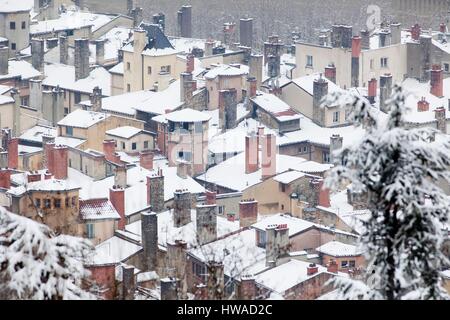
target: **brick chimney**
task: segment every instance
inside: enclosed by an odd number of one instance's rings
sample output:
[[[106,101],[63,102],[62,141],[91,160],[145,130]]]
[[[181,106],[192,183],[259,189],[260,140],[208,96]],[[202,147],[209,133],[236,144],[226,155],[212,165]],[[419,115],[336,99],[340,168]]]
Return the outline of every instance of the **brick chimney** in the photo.
[[[54,171],[54,165],[53,150],[55,147],[54,139],[50,139],[49,142],[45,142],[45,139],[43,135],[44,155],[43,164],[46,169],[51,173],[55,172]]]
[[[88,77],[90,73],[89,64],[89,39],[82,38],[84,39],[75,39],[75,54],[74,58],[75,72],[75,80],[77,81],[81,79],[84,79]]]
[[[358,36],[354,36],[352,39],[352,48],[351,69],[351,81],[352,87],[359,87],[359,77],[360,71],[359,73],[360,66],[359,68],[359,63],[361,52],[361,48],[362,44],[361,43],[362,39]]]
[[[421,28],[419,24],[415,24],[415,25],[411,27],[411,36],[413,40],[418,41],[420,40],[421,30]]]
[[[114,185],[121,188],[126,189],[127,187],[127,169],[125,165],[119,165],[121,166],[117,166],[114,170]]]
[[[431,75],[431,79],[430,84],[431,86],[430,93],[439,98],[443,97],[443,71],[441,66],[439,65],[434,65],[432,66]]]
[[[279,259],[287,255],[289,251],[290,244],[289,239],[289,229],[287,224],[281,224],[279,225],[271,225],[267,227],[265,231],[266,233],[266,266],[274,267],[278,265]]]
[[[327,79],[334,83],[336,83],[336,66],[333,64],[331,64],[327,66],[326,65],[324,74]]]
[[[361,42],[362,40],[360,36],[353,36],[352,41],[352,57],[357,58],[361,57],[360,56],[362,47],[361,46]]]
[[[115,186],[113,186],[110,190],[110,201],[120,216],[120,219],[118,225],[118,229],[120,230],[124,230],[125,228],[126,223],[125,210],[125,190],[122,188]]]
[[[111,162],[116,163],[121,163],[120,158],[121,157],[116,154],[116,142],[113,140],[104,140],[103,143],[103,152],[105,156],[105,159]]]
[[[196,210],[196,230],[198,242],[201,245],[217,240],[217,207],[216,203],[211,205],[197,205]]]
[[[4,168],[6,169],[0,168],[0,188],[9,189],[10,189],[11,185],[11,170]]]
[[[277,155],[276,136],[272,134],[268,134],[264,136],[261,143],[262,145],[262,161],[261,165],[262,171],[262,179],[264,180],[275,175],[276,175],[277,164],[276,159],[277,159]]]
[[[322,179],[313,179],[309,182],[311,183],[311,188],[313,189],[315,194],[314,201],[312,204],[314,206],[330,207],[330,194],[329,189],[325,188],[324,189],[323,183],[324,185],[324,180]]]
[[[257,93],[257,79],[253,77],[249,77],[247,80],[248,94],[248,98],[251,98],[256,97]]]
[[[189,73],[193,73],[195,66],[195,56],[191,53],[187,55],[186,60],[187,58],[186,65],[186,72]]]
[[[338,273],[338,265],[336,261],[334,260],[330,260],[327,267],[327,271],[331,273]]]
[[[60,180],[64,180],[68,178],[68,147],[66,146],[55,146],[53,149],[53,162],[54,160],[53,167],[53,172],[54,178]]]
[[[307,275],[310,276],[315,274],[318,273],[318,266],[314,263],[312,263],[308,265],[307,270]]]
[[[144,260],[143,266],[147,271],[151,271],[156,270],[157,266],[158,240],[158,221],[157,214],[148,212],[141,214],[141,240],[144,252],[143,256]]]
[[[368,83],[368,99],[371,104],[373,104],[375,103],[375,99],[377,95],[377,80],[376,78],[372,78]]]
[[[418,101],[417,106],[417,110],[418,112],[422,112],[429,111],[429,102],[426,101],[425,97],[422,97],[421,100]]]
[[[240,282],[239,289],[238,297],[236,297],[240,300],[256,300],[257,295],[257,291],[255,279],[254,277],[247,275],[243,275]]]
[[[177,228],[181,227],[191,222],[191,202],[192,200],[191,193],[186,190],[176,190],[174,193],[174,197],[173,204],[174,208],[173,211],[173,215],[174,227]]]
[[[152,212],[162,212],[164,209],[164,177],[160,168],[157,173],[154,173],[147,177],[147,203],[151,208]]]
[[[256,134],[251,134],[253,135],[247,136],[245,138],[245,173],[248,174],[258,171],[259,161],[258,140]]]
[[[208,205],[212,205],[217,203],[216,199],[217,193],[217,192],[212,191],[208,190],[207,189],[205,193],[206,195],[206,204]]]
[[[47,170],[44,174],[44,179],[47,180],[51,179],[52,178],[52,174]]]
[[[154,153],[151,151],[142,151],[139,153],[140,165],[141,167],[146,169],[149,170],[153,170]]]
[[[8,167],[11,169],[18,169],[19,156],[18,151],[19,139],[17,138],[11,138],[8,142]]]
[[[133,266],[126,265],[122,265],[122,286],[121,299],[124,300],[134,300],[135,298],[136,282],[134,271],[135,270]]]
[[[258,212],[258,203],[257,201],[253,199],[248,199],[250,200],[244,200],[240,201],[239,206],[239,214],[240,228],[251,226],[253,224],[257,222]]]
[[[36,172],[29,172],[27,175],[27,179],[28,183],[41,181],[42,175],[40,173]]]

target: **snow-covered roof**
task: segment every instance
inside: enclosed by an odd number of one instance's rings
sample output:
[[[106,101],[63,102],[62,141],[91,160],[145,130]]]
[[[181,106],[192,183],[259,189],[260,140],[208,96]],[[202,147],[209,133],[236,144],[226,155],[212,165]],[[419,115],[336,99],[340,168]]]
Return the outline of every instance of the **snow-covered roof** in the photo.
[[[25,61],[21,60],[9,60],[8,63],[8,74],[4,75],[0,75],[0,80],[13,78],[20,77],[24,80],[27,80],[38,77],[42,74],[37,70],[29,63]]]
[[[25,11],[30,11],[33,7],[33,0],[19,0],[21,1],[13,0],[2,0],[0,3],[0,13],[9,13]]]
[[[14,196],[19,196],[23,195],[26,191],[41,191],[48,192],[67,191],[80,189],[82,187],[74,181],[69,180],[45,179],[41,179],[40,181],[33,182],[27,183],[26,187],[24,185],[12,188],[7,192]]]
[[[172,122],[203,122],[208,121],[212,118],[210,116],[200,111],[195,110],[190,108],[186,108],[181,110],[172,112],[165,115],[166,119]]]
[[[450,78],[444,79],[443,92],[444,96],[440,98],[430,93],[430,83],[428,82],[424,83],[412,78],[408,78],[403,81],[403,87],[407,96],[406,97],[405,104],[409,111],[405,115],[405,121],[413,123],[427,123],[435,121],[435,115],[434,110],[440,107],[447,108],[450,97]],[[418,112],[417,107],[418,103],[423,97],[429,104],[429,111]],[[450,113],[445,114],[448,120],[450,117]]]
[[[115,219],[121,219],[119,214],[112,204],[106,197],[102,199],[98,199],[82,200],[80,202],[80,214],[84,220],[94,220]]]
[[[175,49],[171,48],[167,48],[161,49],[154,48],[150,49],[147,49],[142,52],[142,55],[150,56],[154,57],[161,56],[174,55],[178,53],[179,52]]]
[[[173,243],[177,240],[182,240],[186,242],[189,248],[198,246],[196,224],[196,209],[191,209],[191,222],[179,228],[174,227],[173,209],[157,214],[158,226],[158,242],[161,246],[166,247],[167,243]],[[217,218],[217,236],[221,237],[231,233],[239,229],[239,221],[232,222],[223,217],[219,216]],[[141,235],[141,221],[137,221],[126,226],[125,229],[135,235],[139,238]]]
[[[197,48],[204,49],[205,47],[205,43],[208,41],[204,39],[184,38],[172,37],[168,37],[171,43],[178,52],[182,52],[187,53],[191,52],[193,48]]]
[[[247,66],[242,65],[241,64],[239,68],[234,66],[228,65],[218,65],[213,68],[203,76],[207,79],[214,79],[218,76],[242,76],[248,74],[249,71]]]
[[[128,139],[142,132],[143,131],[142,129],[130,126],[122,126],[124,127],[119,127],[106,131],[106,134],[123,138]]]
[[[255,281],[266,288],[277,293],[282,294],[289,289],[297,285],[322,273],[328,272],[326,268],[317,264],[318,272],[309,276],[307,273],[307,269],[310,264],[311,263],[292,259],[291,260],[281,265],[263,272],[255,276]]]
[[[262,173],[261,169],[253,173],[247,174],[245,172],[245,154],[244,152],[226,160],[211,168],[205,173],[197,177],[198,180],[204,181],[211,183],[237,191],[242,191],[263,181],[262,178]],[[276,168],[276,172],[279,173],[285,172],[295,165],[306,160],[298,157],[277,154]]]
[[[294,110],[286,103],[282,100],[276,96],[272,94],[262,92],[258,92],[255,98],[250,98],[254,103],[267,112],[273,115],[277,120],[281,122],[286,121],[290,121],[300,119],[300,115]]]
[[[88,128],[104,120],[110,116],[108,114],[91,111],[81,110],[83,109],[77,109],[69,114],[57,123],[60,126],[68,126],[80,128]]]
[[[40,21],[34,24],[30,24],[30,32],[32,35],[45,33],[56,32],[65,30],[78,29],[89,26],[93,27],[91,28],[92,32],[96,31],[113,20],[116,16],[100,14],[95,14],[88,12],[84,12],[73,10],[68,10],[65,12],[61,12],[58,19]]]
[[[362,251],[355,246],[353,245],[347,244],[337,241],[331,241],[315,249],[318,251],[318,252],[335,257],[339,257],[358,256],[362,254]]]
[[[314,81],[320,78],[321,76],[321,75],[317,73],[315,74],[308,75],[293,79],[293,80],[290,82],[295,84],[301,88],[306,92],[311,95],[313,95],[313,89]],[[328,93],[330,93],[343,90],[337,85],[331,81],[326,78],[322,76],[323,81],[324,80],[329,83],[328,84]]]
[[[15,101],[11,96],[5,95],[0,95],[0,105],[9,104],[14,103]]]
[[[245,275],[253,275],[266,269],[266,258],[265,249],[261,248],[256,245],[256,231],[253,229],[247,229],[219,240],[207,244],[200,247],[189,250],[188,253],[197,259],[203,262],[213,261],[218,262],[222,262],[224,266],[224,273],[229,276],[234,277]]]
[[[308,173],[312,174],[323,173],[327,171],[333,167],[333,165],[331,164],[315,162],[316,161],[305,161],[292,166],[291,168],[297,171]]]
[[[180,79],[172,82],[166,90],[156,92],[146,91],[141,91],[138,93],[121,95],[114,97],[118,100],[111,99],[111,101],[105,101],[104,110],[114,112],[114,111],[131,114],[135,114],[136,110],[157,115],[161,115],[166,113],[166,110],[174,110],[180,107],[183,103],[180,98]],[[121,108],[118,103],[119,99],[123,100],[128,98],[130,103],[123,103]]]
[[[294,171],[288,171],[280,174],[274,177],[273,179],[278,182],[285,184],[288,184],[296,180],[305,176],[305,173],[293,170]]]
[[[55,138],[55,145],[64,145],[75,148],[87,141],[85,140],[76,138],[68,137],[57,136],[57,128],[40,125],[36,125],[25,131],[23,133],[19,138],[26,141],[42,143],[42,137],[44,134]]]
[[[96,246],[93,254],[87,259],[86,264],[89,265],[105,265],[118,264],[125,261],[142,250],[141,246],[131,242],[123,239],[116,236],[113,237],[103,242]]]
[[[355,236],[354,234],[342,231],[338,229],[332,228],[319,224],[314,223],[298,218],[289,215],[283,214],[275,214],[275,215],[264,217],[256,223],[252,225],[252,228],[257,229],[261,231],[265,231],[268,226],[274,225],[278,225],[285,224],[289,229],[289,237],[292,237],[313,227],[326,231]]]
[[[111,90],[111,75],[104,67],[96,67],[90,72],[89,76],[83,79],[75,80],[75,67],[71,65],[55,64],[46,64],[44,69],[45,73],[45,78],[42,83],[45,86],[50,86],[54,87],[59,86],[60,88],[84,93],[91,94],[94,88],[98,86],[101,89],[104,96],[110,96]]]
[[[122,62],[118,63],[117,65],[110,69],[109,70],[110,73],[122,75],[124,74],[124,63]]]

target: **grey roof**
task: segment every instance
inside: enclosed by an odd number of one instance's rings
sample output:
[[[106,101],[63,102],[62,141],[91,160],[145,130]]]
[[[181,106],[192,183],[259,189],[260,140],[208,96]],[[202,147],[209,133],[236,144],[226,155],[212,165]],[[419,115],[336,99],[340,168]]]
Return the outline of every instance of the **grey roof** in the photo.
[[[157,24],[150,24],[142,22],[140,26],[143,29],[147,32],[148,42],[146,49],[163,49],[170,48],[174,49],[174,48],[166,36]]]

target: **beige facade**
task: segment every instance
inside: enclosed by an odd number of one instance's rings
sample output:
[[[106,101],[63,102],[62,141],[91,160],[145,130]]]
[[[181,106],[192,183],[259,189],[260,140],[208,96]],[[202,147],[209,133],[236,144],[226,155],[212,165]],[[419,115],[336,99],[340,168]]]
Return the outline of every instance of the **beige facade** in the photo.
[[[30,34],[30,11],[22,11],[20,12],[4,13],[0,13],[0,37],[8,38],[9,42],[9,46],[11,50],[11,54],[14,54],[19,51],[29,46]]]
[[[78,233],[86,238],[88,237],[87,232],[87,225],[92,225],[92,229],[94,233],[92,238],[88,239],[95,245],[96,245],[114,236],[114,232],[117,227],[117,222],[112,219],[103,219],[99,220],[83,220],[84,223],[79,225],[79,229]]]
[[[73,133],[68,135],[67,126],[58,125],[58,136],[72,137],[86,140],[88,140],[79,147],[84,150],[91,149],[99,151],[103,151],[103,142],[106,138],[106,131],[119,127],[124,126],[133,126],[144,130],[144,122],[137,120],[129,118],[112,115],[106,118],[106,119],[95,124],[88,128],[81,128],[73,127]]]
[[[120,95],[124,93],[124,77],[123,73],[115,73],[111,72],[111,96]]]
[[[241,76],[220,76],[220,75],[215,78],[206,80],[206,87],[208,91],[208,98],[209,96],[208,105],[208,109],[213,110],[217,109],[219,105],[219,91],[229,89],[236,89],[237,93],[237,101],[240,102],[243,97],[242,91],[245,86],[245,77]]]
[[[155,141],[154,136],[146,132],[142,132],[136,135],[129,138],[124,138],[109,134],[106,134],[106,139],[111,140],[111,139],[116,141],[116,151],[122,151],[128,153],[135,153],[146,150],[155,150]]]
[[[13,103],[8,103],[0,106],[0,128],[14,128],[14,124],[18,127],[19,135],[37,124],[39,118],[39,114],[36,110],[25,107],[20,107],[20,119],[18,124],[15,124],[14,116],[15,104]]]

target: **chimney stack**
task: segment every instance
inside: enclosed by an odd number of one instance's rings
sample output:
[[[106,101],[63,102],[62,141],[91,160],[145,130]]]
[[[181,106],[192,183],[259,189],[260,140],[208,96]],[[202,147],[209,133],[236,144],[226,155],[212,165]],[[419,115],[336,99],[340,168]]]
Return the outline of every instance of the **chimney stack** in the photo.
[[[11,170],[4,168],[6,169],[0,168],[0,188],[6,189],[10,189],[11,185]]]
[[[132,18],[133,18],[133,26],[134,28],[138,28],[143,21],[143,9],[140,7],[135,7],[137,8],[133,8],[130,13]]]
[[[333,134],[330,138],[330,163],[333,164],[337,164],[337,162],[335,158],[335,152],[341,149],[342,149],[343,145],[343,137],[342,137],[338,134]]]
[[[58,38],[49,38],[47,39],[46,40],[46,46],[48,50],[52,49],[58,46]]]
[[[239,206],[239,212],[240,228],[248,227],[257,222],[258,212],[258,203],[255,199],[251,199],[249,200],[244,200],[240,201]]]
[[[262,82],[263,72],[263,60],[264,56],[260,54],[252,54],[250,55],[249,66],[249,77],[257,79],[256,80],[256,88],[260,88]]]
[[[53,149],[53,158],[54,162],[53,164],[54,168],[54,172],[52,172],[54,176],[54,178],[60,180],[64,180],[68,178],[68,147],[66,146],[55,146]]]
[[[276,136],[272,134],[268,134],[263,136],[261,144],[262,144],[262,160],[261,164],[262,170],[262,179],[264,180],[273,176],[276,175],[277,165],[277,155]]]
[[[146,151],[141,151],[139,154],[140,166],[145,169],[150,170],[150,171],[153,170],[154,154],[152,151],[144,150]]]
[[[191,53],[187,55],[186,60],[187,58],[186,65],[186,72],[189,73],[193,73],[193,72],[195,68],[195,56]]]
[[[435,109],[435,118],[437,121],[437,129],[441,131],[441,132],[445,134],[447,133],[446,124],[446,110],[444,107],[440,107]]]
[[[176,278],[162,278],[164,279],[160,279],[160,285],[161,291],[160,296],[161,300],[178,300],[178,293],[180,284],[180,280]]]
[[[209,205],[213,205],[217,203],[217,198],[216,200],[217,194],[217,192],[209,191],[211,190],[206,190],[206,204]]]
[[[55,137],[46,134],[42,134],[42,143],[44,151],[43,154],[43,168],[49,169],[51,171],[50,169],[53,169],[53,163],[51,162],[52,156],[52,152],[54,145],[55,141]]]
[[[422,112],[429,111],[429,102],[426,101],[425,97],[422,97],[421,100],[418,101],[417,106],[417,110],[418,112]]]
[[[379,37],[379,46],[380,48],[385,47],[390,45],[390,41],[389,43],[390,38],[389,35],[390,35],[390,31],[386,29],[381,29],[383,30],[380,30],[378,35]]]
[[[68,65],[68,40],[66,36],[61,35],[60,37],[59,35],[59,41],[60,59],[60,63],[66,65]]]
[[[391,33],[391,43],[392,45],[401,43],[401,24],[399,23],[393,23],[390,25]]]
[[[5,46],[0,48],[0,75],[7,75],[9,72],[9,48]]]
[[[196,210],[196,230],[198,239],[198,243],[201,245],[217,240],[217,207],[216,203],[211,205],[197,205]]]
[[[331,206],[330,201],[330,194],[329,189],[325,188],[324,187],[324,180],[322,179],[312,179],[310,183],[311,183],[311,187],[315,194],[314,197],[314,202],[311,204],[315,207],[316,206],[327,207],[327,208]]]
[[[190,162],[180,159],[179,159],[175,162],[177,162],[177,173],[178,177],[183,178],[181,179],[186,179],[190,176],[192,175],[191,168],[192,167]]]
[[[371,78],[373,79],[369,80],[368,87],[368,99],[371,104],[373,104],[375,103],[375,99],[377,95],[377,79],[375,78]]]
[[[441,66],[439,65],[434,65],[432,66],[431,75],[431,79],[430,83],[431,87],[430,89],[430,93],[439,98],[443,97],[443,71]]]
[[[158,14],[154,14],[152,18],[153,20],[153,24],[155,24],[159,25],[160,29],[165,33],[165,17],[164,13],[156,13]]]
[[[115,186],[113,186],[110,190],[110,202],[111,202],[113,206],[119,214],[120,218],[118,225],[118,229],[121,230],[125,230],[126,221],[125,212],[125,190],[122,188]]]
[[[33,68],[34,68],[40,72],[44,72],[44,53],[45,43],[43,39],[34,38],[32,39],[31,40],[31,46],[32,64]]]
[[[180,99],[182,99],[182,102],[186,102],[185,99],[186,94],[185,93],[185,88],[187,87],[187,83],[193,81],[192,73],[190,73],[184,72],[180,74]]]
[[[336,84],[336,68],[334,64],[331,64],[325,67],[325,78],[326,78],[330,81]]]
[[[192,200],[191,197],[191,193],[186,190],[176,190],[174,193],[174,206],[173,213],[174,227],[177,228],[181,227],[191,222],[191,204]]]
[[[238,292],[237,297],[240,300],[256,300],[257,294],[257,289],[255,279],[254,277],[247,275],[243,275],[241,278],[240,284],[238,288]]]
[[[144,262],[143,264],[146,271],[155,271],[157,267],[158,239],[158,218],[156,213],[141,213],[141,240],[144,252],[143,256],[144,258]]]
[[[152,212],[162,212],[164,209],[165,200],[164,197],[164,177],[161,170],[159,168],[158,173],[154,173],[147,177],[147,203],[151,208]]]
[[[19,155],[18,151],[19,139],[17,138],[11,138],[8,142],[8,168],[11,169],[18,169]]]
[[[280,56],[273,55],[269,55],[268,58],[268,76],[271,78],[275,78],[279,76],[280,76]]]
[[[41,181],[42,175],[36,171],[37,172],[29,171],[31,172],[27,173],[27,179],[28,183]]]
[[[419,24],[415,24],[415,25],[411,27],[411,36],[413,40],[418,41],[419,41],[421,33],[421,28]]]
[[[208,292],[207,296],[208,300],[222,300],[224,297],[224,265],[222,262],[210,261],[206,264],[207,270],[207,288]]]
[[[279,259],[285,257],[289,252],[290,243],[289,240],[289,229],[286,223],[279,225],[272,225],[267,227],[265,231],[266,233],[266,266],[274,267],[279,264]]]
[[[232,129],[236,127],[237,115],[237,93],[236,89],[230,89],[226,90],[219,90],[219,128],[224,132],[227,130]]]
[[[125,165],[119,165],[121,166],[117,166],[114,170],[114,185],[121,188],[126,189],[127,187],[127,169]]]
[[[328,82],[320,74],[320,78],[314,80],[313,85],[313,121],[318,124],[323,126],[325,122],[325,114],[323,108],[321,107],[323,100],[328,94]]]
[[[123,265],[122,268],[122,294],[121,296],[122,300],[134,300],[135,297],[136,283],[134,272],[134,268],[133,266]]]
[[[369,50],[370,48],[370,31],[368,30],[362,30],[360,31],[361,41],[361,48],[364,50]]]
[[[253,44],[253,19],[251,18],[243,18],[241,19],[240,20],[240,45],[242,46],[249,47],[251,48]]]
[[[315,263],[311,263],[307,268],[307,275],[310,276],[315,274],[318,273],[318,267]]]
[[[379,103],[380,107],[380,110],[386,113],[389,111],[388,108],[386,101],[389,100],[392,94],[392,75],[390,74],[385,74],[380,76],[380,99]]]
[[[338,271],[338,265],[336,261],[334,260],[330,260],[327,267],[327,271],[331,273],[336,273],[337,275]]]
[[[120,157],[116,152],[116,142],[113,140],[104,140],[103,143],[103,151],[106,160],[114,163],[119,164],[121,163]]]
[[[102,89],[97,86],[95,87],[94,88],[92,93],[90,96],[91,107],[92,111],[99,112],[103,111],[102,110]]]
[[[75,69],[75,80],[77,81],[81,79],[84,79],[88,77],[90,73],[89,64],[89,58],[90,54],[89,49],[89,39],[75,39],[75,55],[74,59]]]
[[[256,135],[254,134],[249,135],[251,136],[246,136],[245,139],[245,173],[248,174],[258,171],[259,161],[258,140]]]
[[[107,42],[103,39],[101,40],[95,40],[96,56],[96,64],[99,65],[103,65],[105,61],[105,42]]]
[[[177,14],[178,30],[179,36],[185,38],[192,38],[192,6],[188,5],[185,5],[181,7],[180,12],[179,10]]]
[[[351,71],[352,87],[359,87],[359,71],[360,67],[359,66],[361,51],[362,45],[362,41],[361,37],[355,35],[352,39],[352,54],[351,67]]]
[[[257,79],[252,77],[248,77],[250,78],[247,78],[247,88],[248,92],[247,93],[248,99],[256,97],[257,93],[257,88],[258,82],[257,84]]]
[[[213,55],[213,49],[215,44],[213,40],[208,40],[205,43],[204,57],[208,57]]]

